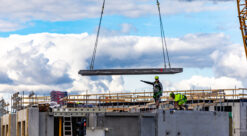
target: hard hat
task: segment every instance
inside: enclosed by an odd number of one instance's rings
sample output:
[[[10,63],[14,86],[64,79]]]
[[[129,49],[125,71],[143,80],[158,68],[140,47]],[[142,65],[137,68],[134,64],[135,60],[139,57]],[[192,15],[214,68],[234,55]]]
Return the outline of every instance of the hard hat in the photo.
[[[155,76],[155,80],[158,80],[159,78],[159,76]]]

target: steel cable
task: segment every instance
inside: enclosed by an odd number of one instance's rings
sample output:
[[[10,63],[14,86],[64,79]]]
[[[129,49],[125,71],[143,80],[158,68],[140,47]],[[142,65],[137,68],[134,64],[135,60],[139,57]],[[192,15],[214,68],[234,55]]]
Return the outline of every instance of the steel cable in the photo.
[[[163,23],[161,14],[160,5],[159,1],[157,0],[157,3],[159,15],[160,26],[161,32],[162,47],[163,52],[164,66],[166,69],[166,57],[167,55],[167,59],[169,68],[171,68],[170,60],[167,46],[166,37],[164,31]]]
[[[103,2],[101,14],[99,23],[97,33],[95,44],[93,53],[90,66],[90,70],[93,70],[94,69],[94,65],[96,54],[98,43],[99,33],[100,35],[101,24],[103,16],[105,3],[105,0]]]

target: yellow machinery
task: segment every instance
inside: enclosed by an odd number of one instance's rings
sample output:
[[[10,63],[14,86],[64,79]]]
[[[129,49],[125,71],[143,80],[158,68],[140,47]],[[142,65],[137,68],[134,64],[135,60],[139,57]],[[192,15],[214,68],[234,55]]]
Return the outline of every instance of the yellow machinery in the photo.
[[[238,11],[240,26],[241,31],[243,39],[244,46],[246,55],[246,59],[247,57],[247,28],[246,24],[247,14],[247,0],[237,0]]]

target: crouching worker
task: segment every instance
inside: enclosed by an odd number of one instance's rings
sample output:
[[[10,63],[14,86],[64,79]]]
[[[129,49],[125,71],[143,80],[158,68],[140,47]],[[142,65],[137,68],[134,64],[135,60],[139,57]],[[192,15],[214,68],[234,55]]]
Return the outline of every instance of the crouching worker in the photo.
[[[180,109],[178,110],[186,109],[187,111],[187,106],[185,105],[187,101],[187,97],[185,95],[181,94],[177,93],[179,94],[175,94],[172,92],[171,94],[170,92],[170,96],[173,100],[174,98],[174,109]]]

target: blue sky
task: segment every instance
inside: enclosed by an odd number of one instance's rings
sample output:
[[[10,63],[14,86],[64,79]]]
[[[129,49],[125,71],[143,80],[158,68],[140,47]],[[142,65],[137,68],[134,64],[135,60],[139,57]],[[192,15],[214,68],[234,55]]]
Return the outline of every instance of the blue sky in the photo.
[[[237,27],[239,24],[237,16],[237,11],[236,7],[235,2],[226,2],[226,5],[235,6],[233,7],[217,11],[205,11],[193,13],[179,13],[170,15],[165,13],[162,14],[166,35],[169,37],[180,37],[186,34],[191,33],[218,33],[223,32],[230,36],[234,42],[239,42],[241,36]],[[45,32],[56,33],[60,33],[64,34],[71,33],[80,34],[78,33],[86,32],[90,34],[94,34],[98,25],[99,18],[86,18],[74,20],[62,21],[31,20],[27,22],[23,28],[14,31],[6,32],[1,32],[0,36],[5,37],[9,36],[11,34],[19,34],[23,35],[35,33],[41,33]],[[102,24],[103,28],[110,30],[121,31],[121,24],[131,24],[136,29],[131,31],[126,35],[151,36],[160,36],[160,30],[159,26],[158,15],[153,14],[152,16],[148,15],[145,15],[134,18],[119,15],[118,16],[116,12],[115,15],[104,15]],[[216,4],[208,1],[207,7],[213,6]],[[221,6],[218,2],[219,8]]]
[[[139,83],[141,79],[152,81],[154,75],[146,76],[129,76],[103,77],[92,78],[86,77],[81,77],[76,73],[80,69],[86,69],[89,65],[95,38],[95,33],[98,26],[99,16],[102,0],[81,1],[77,0],[67,2],[55,0],[49,1],[42,1],[26,0],[18,6],[11,5],[19,1],[13,0],[9,3],[3,3],[0,18],[0,42],[2,50],[0,59],[7,63],[0,65],[0,91],[4,92],[9,89],[16,90],[32,90],[48,92],[51,90],[60,90],[77,91],[82,94],[85,90],[92,90],[92,92],[106,92],[110,90],[121,91],[142,90],[150,87]],[[247,75],[246,71],[241,36],[238,19],[236,1],[204,1],[160,0],[161,8],[167,42],[171,57],[172,67],[184,67],[184,73],[176,75],[160,75],[166,90],[200,88],[234,88],[235,86],[244,87]],[[123,1],[118,0],[114,1],[107,1],[102,24],[102,30],[100,35],[98,52],[95,67],[100,68],[108,68],[149,67],[162,67],[161,48],[159,38],[160,32],[157,8],[154,1],[148,0],[141,0],[137,2],[133,0],[129,0]],[[227,83],[222,86],[222,82]]]

